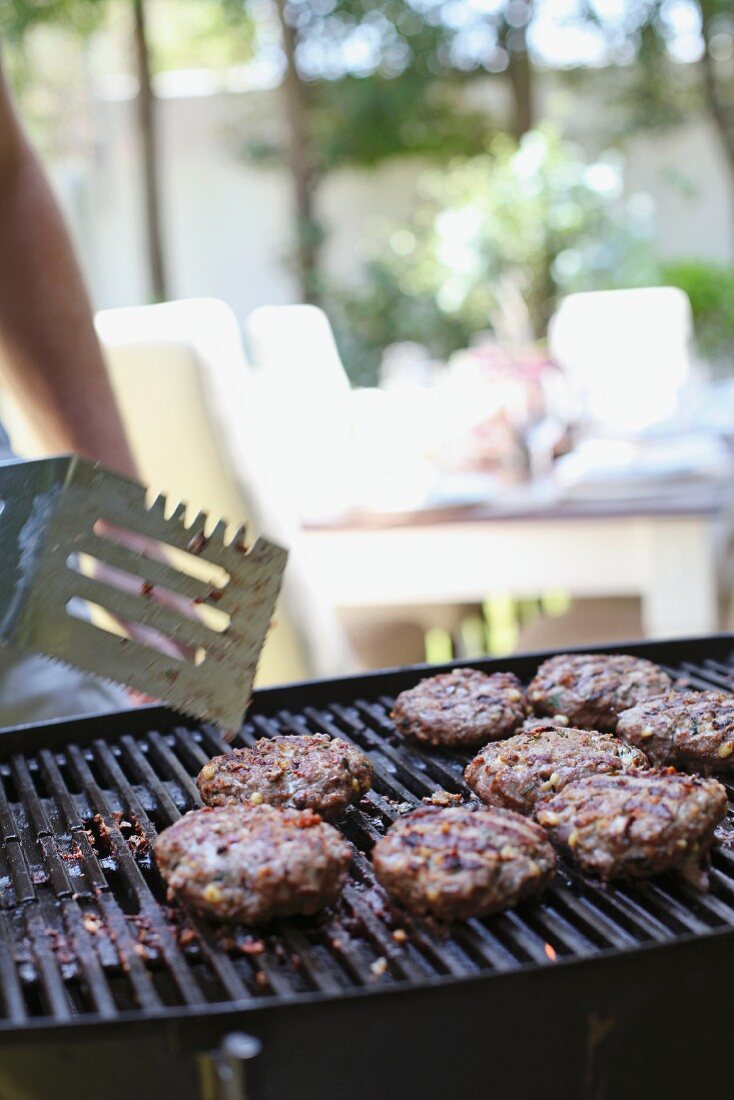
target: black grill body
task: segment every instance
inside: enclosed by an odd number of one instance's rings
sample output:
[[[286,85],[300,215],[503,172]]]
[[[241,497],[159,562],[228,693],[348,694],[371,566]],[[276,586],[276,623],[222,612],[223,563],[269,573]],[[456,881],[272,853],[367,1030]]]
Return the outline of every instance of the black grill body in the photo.
[[[227,748],[212,728],[188,723],[160,708],[26,727],[0,735],[0,1097],[58,1097],[73,1100],[207,1095],[212,1067],[202,1056],[231,1032],[245,1031],[261,1040],[262,1050],[247,1069],[249,1100],[440,1097],[483,1091],[499,1097],[690,1097],[708,1089],[727,1096],[731,1078],[728,1003],[734,952],[734,827],[729,820],[715,849],[707,894],[671,876],[605,888],[564,866],[546,894],[509,912],[444,928],[390,907],[372,877],[368,850],[401,812],[439,788],[463,794],[464,754],[416,748],[396,737],[388,715],[395,695],[437,669],[414,668],[258,691],[236,745],[278,733],[323,731],[352,740],[368,752],[376,769],[374,791],[339,824],[355,848],[352,873],[339,908],[316,917],[280,921],[261,932],[222,932],[168,904],[149,852],[157,832],[199,803],[193,777],[208,757]],[[680,685],[734,689],[734,638],[724,637],[605,648],[649,657],[664,665]],[[497,661],[462,662],[488,670],[513,670],[527,683],[546,653]]]

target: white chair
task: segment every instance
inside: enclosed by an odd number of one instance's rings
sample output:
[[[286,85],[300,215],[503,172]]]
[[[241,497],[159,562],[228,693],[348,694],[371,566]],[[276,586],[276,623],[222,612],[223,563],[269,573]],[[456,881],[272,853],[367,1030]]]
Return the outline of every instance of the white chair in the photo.
[[[670,287],[660,287],[572,294],[562,301],[549,326],[548,338],[551,355],[565,369],[572,387],[581,401],[584,413],[596,431],[616,436],[634,434],[671,415],[675,410],[681,389],[691,376],[692,316],[690,302],[683,291]]]
[[[270,427],[261,445],[269,452],[269,462],[292,501],[294,513],[302,518],[319,519],[343,513],[348,507],[355,480],[350,475],[351,431],[357,394],[352,390],[338,352],[329,320],[321,309],[308,305],[260,307],[246,321],[245,331],[256,380],[259,405]]]
[[[279,491],[276,477],[270,477],[266,456],[258,445],[263,432],[256,391],[244,354],[237,322],[228,306],[218,300],[201,299],[105,311],[97,314],[96,327],[104,350],[112,383],[143,481],[155,488],[233,522],[244,516],[253,528],[288,546],[291,552],[276,628],[272,631],[263,654],[257,681],[270,683],[314,675],[334,675],[352,670],[353,662],[346,638],[336,617],[315,591],[300,565],[296,525],[286,495]]]
[[[350,385],[337,348],[330,322],[322,310],[313,305],[264,306],[252,312],[246,322],[246,334],[252,363],[272,376],[296,400],[305,398],[309,402],[323,400],[331,401],[336,397],[348,399]]]

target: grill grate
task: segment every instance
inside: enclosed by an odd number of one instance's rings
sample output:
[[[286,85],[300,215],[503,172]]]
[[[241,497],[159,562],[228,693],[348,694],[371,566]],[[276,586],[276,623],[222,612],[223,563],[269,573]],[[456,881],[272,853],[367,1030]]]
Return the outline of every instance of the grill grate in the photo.
[[[158,1015],[213,1006],[252,1008],[319,995],[333,997],[359,991],[464,979],[645,947],[734,929],[734,847],[729,848],[726,827],[715,851],[708,894],[672,877],[605,889],[564,866],[547,894],[512,911],[445,929],[392,908],[373,880],[368,851],[399,814],[439,789],[468,794],[461,778],[467,754],[421,750],[396,738],[389,716],[394,694],[420,675],[407,671],[260,693],[236,744],[275,734],[322,731],[349,739],[369,753],[375,769],[374,788],[359,807],[348,810],[341,827],[356,848],[350,879],[337,909],[314,918],[282,920],[262,933],[214,928],[193,914],[168,907],[149,854],[159,830],[199,803],[193,776],[210,756],[227,748],[212,727],[172,725],[176,718],[158,709],[7,734],[0,775],[0,1033],[31,1026]],[[679,684],[734,689],[734,666],[727,646],[713,643],[714,657],[664,663]],[[476,667],[513,667],[527,680],[538,659],[474,663]],[[654,646],[625,649],[655,656]],[[149,728],[152,714],[161,721],[158,730]]]

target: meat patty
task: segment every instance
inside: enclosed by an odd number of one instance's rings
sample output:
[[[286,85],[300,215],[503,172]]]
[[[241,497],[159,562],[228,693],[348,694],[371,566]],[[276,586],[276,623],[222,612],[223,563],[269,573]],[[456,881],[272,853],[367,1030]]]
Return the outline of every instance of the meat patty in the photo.
[[[512,673],[499,672],[488,675],[474,669],[458,669],[428,678],[398,696],[391,716],[399,732],[410,739],[431,744],[460,747],[471,746],[509,736],[528,714],[524,690],[518,678]]]
[[[279,809],[269,805],[250,807],[232,805],[191,811],[159,835],[154,847],[156,864],[169,889],[169,896],[184,900],[216,920],[249,924],[265,923],[276,916],[314,913],[323,906],[335,904],[344,883],[351,855],[351,847],[337,831],[310,811]]]
[[[606,880],[629,877],[641,877],[676,869],[700,881],[701,866],[708,854],[715,827],[727,813],[726,789],[714,779],[685,775],[664,769],[587,777],[568,784],[561,792],[539,809],[536,819],[548,830],[553,843],[566,852],[584,871],[596,873]]]
[[[399,819],[374,847],[373,863],[377,879],[391,895],[415,913],[433,915],[444,920],[466,919],[491,913],[514,905],[522,899],[543,889],[555,873],[556,858],[544,832],[534,823],[513,813],[489,809],[472,810],[465,806],[442,809],[423,807]]]
[[[685,769],[709,771],[734,771],[734,695],[716,691],[696,691],[678,692],[672,691],[642,702],[620,714],[617,729],[618,736],[643,749],[653,763],[674,765]]]
[[[645,768],[649,764],[643,753],[619,740],[611,734],[544,725],[515,735],[507,740],[485,746],[465,769],[465,779],[469,787],[487,804],[527,814],[533,812],[538,803],[552,797],[570,782],[587,775],[620,773],[630,767]]]
[[[359,800],[371,788],[373,769],[369,758],[358,748],[338,738],[331,738],[324,734],[263,737],[252,747],[239,748],[227,754],[215,757],[202,768],[196,780],[202,799],[206,805],[217,806],[234,803],[267,804],[301,810],[309,809],[328,819],[336,818],[350,804]]]
[[[556,656],[543,663],[528,688],[527,697],[537,714],[564,715],[569,724],[581,728],[614,731],[619,713],[643,700],[670,689],[672,681],[664,671],[648,660],[626,655],[606,655],[574,654]]]

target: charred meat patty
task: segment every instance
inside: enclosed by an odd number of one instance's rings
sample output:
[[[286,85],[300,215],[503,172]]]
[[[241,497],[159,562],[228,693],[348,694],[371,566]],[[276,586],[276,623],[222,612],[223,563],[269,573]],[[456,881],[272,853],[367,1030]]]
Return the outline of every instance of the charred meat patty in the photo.
[[[233,803],[266,804],[302,810],[309,809],[328,819],[338,816],[350,804],[360,799],[371,788],[373,769],[369,758],[359,749],[338,738],[331,738],[324,734],[264,737],[251,747],[241,748],[214,758],[201,769],[196,781],[202,799],[208,806],[219,806]]]
[[[276,808],[266,804],[250,808],[235,804],[191,811],[157,837],[154,852],[159,872],[169,888],[169,896],[184,900],[216,920],[249,924],[261,924],[277,916],[312,913],[336,901],[343,886],[351,856],[351,847],[337,831],[312,812]]]
[[[534,823],[516,814],[490,809],[471,810],[467,806],[441,809],[424,807],[400,818],[374,847],[373,862],[376,877],[389,894],[416,914],[429,914],[444,920],[456,920],[485,915],[514,905],[523,898],[542,890],[553,876],[556,865],[555,854],[543,830]]]
[[[642,877],[670,870],[680,870],[689,877],[700,880],[701,867],[707,856],[716,826],[727,813],[726,789],[715,779],[679,774],[669,768],[616,775],[598,775],[571,782],[554,798],[540,807],[536,818],[548,831],[553,843],[564,851],[585,871],[597,874],[605,880],[630,877]]]
[[[542,664],[528,688],[527,699],[537,713],[565,717],[569,724],[580,728],[604,730],[614,732],[619,713],[643,700],[669,690],[673,683],[662,669],[646,659],[625,655],[609,655],[574,654],[554,656]]]
[[[670,764],[684,769],[710,771],[734,771],[734,695],[717,691],[671,691],[640,703],[620,714],[616,733],[631,744],[639,746],[654,764]]]
[[[620,773],[630,767],[645,768],[649,764],[644,754],[610,734],[545,725],[517,734],[504,741],[485,746],[465,769],[465,779],[469,787],[487,804],[527,814],[532,813],[538,803],[554,796],[568,783],[587,775]]]
[[[407,738],[431,744],[458,747],[475,745],[509,736],[528,714],[524,690],[515,674],[500,672],[488,675],[474,669],[457,669],[424,680],[398,696],[391,716],[398,731]]]

